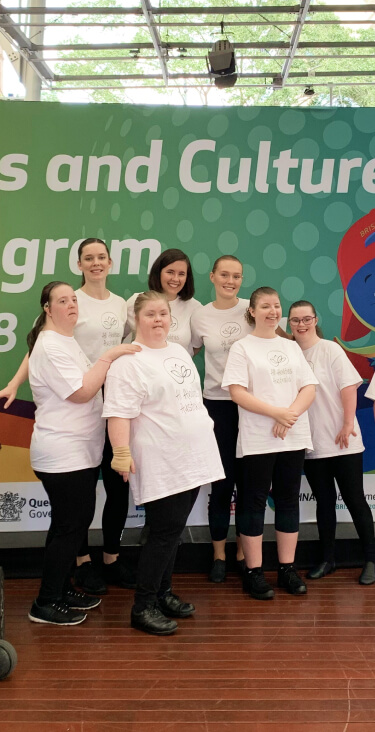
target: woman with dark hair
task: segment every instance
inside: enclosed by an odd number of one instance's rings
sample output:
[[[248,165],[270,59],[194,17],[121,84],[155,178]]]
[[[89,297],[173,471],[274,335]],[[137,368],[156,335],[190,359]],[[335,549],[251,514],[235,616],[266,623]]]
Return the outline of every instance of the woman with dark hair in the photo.
[[[125,299],[107,290],[106,281],[112,265],[107,245],[101,239],[88,238],[80,243],[78,250],[78,266],[82,274],[82,285],[75,293],[79,312],[74,331],[75,338],[90,361],[95,362],[106,349],[121,343],[127,317],[127,309]],[[111,468],[112,450],[106,435],[101,468],[106,497],[102,518],[103,540],[103,572],[99,572],[91,563],[87,536],[79,552],[74,579],[76,585],[85,591],[95,594],[104,594],[106,590],[106,583],[128,588],[134,587],[135,574],[119,560],[120,542],[128,511],[128,502],[129,488]],[[28,356],[26,356],[19,369],[7,387],[0,392],[0,396],[8,397],[4,408],[8,407],[16,396],[18,387],[28,378]]]
[[[238,407],[232,401],[228,392],[220,388],[226,363],[231,345],[252,331],[252,327],[247,324],[244,317],[248,306],[248,301],[238,296],[243,276],[243,265],[237,257],[230,255],[223,255],[215,261],[209,278],[215,287],[215,301],[195,309],[192,318],[192,327],[194,352],[198,353],[201,347],[205,345],[205,376],[203,393],[205,406],[214,422],[214,429],[225,473],[225,478],[212,484],[208,513],[211,538],[213,546],[213,562],[209,575],[209,580],[216,583],[224,582],[226,574],[226,543],[230,520],[230,511],[234,489],[239,480],[238,462],[236,458],[236,448],[238,429]],[[244,562],[241,544],[238,534],[237,539],[237,559],[239,570],[242,571]]]
[[[307,573],[309,579],[321,579],[335,570],[336,490],[335,480],[342,497],[351,515],[364,550],[365,563],[359,578],[359,584],[366,585],[375,583],[375,553],[374,526],[371,510],[364,495],[363,480],[363,445],[360,428],[356,418],[357,390],[362,383],[362,378],[351,363],[344,351],[337,343],[324,339],[317,323],[318,319],[315,308],[309,301],[301,300],[291,304],[288,317],[291,331],[319,382],[315,399],[308,411],[312,436],[313,450],[305,455],[304,471],[316,502],[316,512],[322,557],[322,561]]]
[[[266,600],[274,598],[274,591],[264,577],[262,566],[262,543],[266,503],[271,486],[275,509],[275,526],[279,562],[278,585],[293,595],[306,594],[306,585],[293,567],[299,527],[299,493],[305,449],[311,449],[312,445],[307,411],[314,398],[317,381],[296,343],[277,335],[275,331],[282,315],[278,293],[271,287],[260,287],[252,293],[247,314],[248,322],[254,326],[253,332],[231,346],[221,387],[228,389],[232,399],[239,407],[239,429],[237,445],[237,456],[242,461],[242,479],[238,488],[238,522],[245,559],[244,589],[255,599]]]
[[[31,465],[47,493],[51,507],[51,523],[47,538],[42,580],[39,593],[30,610],[29,617],[33,622],[73,626],[87,618],[83,611],[97,606],[101,600],[75,591],[70,584],[71,567],[94,516],[96,487],[103,450],[105,426],[101,417],[102,407],[101,387],[111,363],[121,355],[139,350],[136,346],[120,345],[106,350],[93,366],[73,336],[78,316],[77,297],[70,285],[57,281],[50,283],[43,288],[41,299],[42,312],[27,339],[29,348],[28,374],[36,409],[30,452]]]
[[[153,264],[149,275],[148,286],[150,290],[166,294],[171,310],[171,327],[167,338],[169,342],[180,343],[192,356],[193,352],[191,341],[191,315],[200,304],[194,297],[194,280],[190,261],[187,255],[179,249],[168,249],[160,254]],[[127,333],[134,332],[135,328],[134,304],[139,293],[135,293],[127,302],[128,310]]]
[[[154,635],[169,635],[178,628],[174,618],[187,618],[195,612],[194,605],[180,600],[172,591],[172,573],[180,536],[197,496],[200,485],[223,477],[223,471],[213,430],[213,424],[203,404],[199,375],[191,357],[181,345],[167,340],[171,322],[169,301],[162,292],[146,292],[139,295],[135,302],[136,342],[143,349],[131,359],[122,359],[111,368],[106,381],[104,410],[103,415],[108,418],[108,427],[114,455],[112,465],[126,481],[130,476],[130,484],[135,504],[144,504],[149,532],[138,563],[136,591],[131,616],[132,627]]]

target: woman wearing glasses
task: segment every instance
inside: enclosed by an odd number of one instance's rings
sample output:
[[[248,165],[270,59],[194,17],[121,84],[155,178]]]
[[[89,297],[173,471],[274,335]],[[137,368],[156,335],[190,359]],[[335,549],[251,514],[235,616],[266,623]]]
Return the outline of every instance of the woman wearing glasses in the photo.
[[[322,562],[307,573],[309,579],[320,579],[335,570],[334,550],[336,522],[336,481],[342,497],[351,515],[364,550],[365,563],[358,582],[365,585],[375,583],[375,555],[374,526],[371,511],[364,496],[362,455],[364,448],[359,425],[355,415],[357,402],[357,388],[363,381],[339,344],[322,338],[317,323],[317,315],[314,307],[310,302],[302,300],[292,304],[289,313],[289,324],[294,338],[303,351],[319,382],[316,392],[316,398],[308,410],[314,450],[306,454],[304,470],[316,502],[318,527],[322,556]]]

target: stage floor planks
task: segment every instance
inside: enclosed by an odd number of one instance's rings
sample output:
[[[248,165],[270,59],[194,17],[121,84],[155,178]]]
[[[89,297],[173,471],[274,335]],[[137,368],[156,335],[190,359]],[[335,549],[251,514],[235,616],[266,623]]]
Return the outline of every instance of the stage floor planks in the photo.
[[[251,599],[243,593],[239,577],[232,573],[222,585],[212,585],[203,574],[175,575],[174,591],[184,599],[194,602],[197,609],[194,617],[179,621],[179,631],[173,636],[162,638],[152,637],[130,628],[131,591],[111,588],[100,607],[90,612],[86,623],[73,627],[45,626],[28,622],[27,612],[37,592],[38,580],[5,580],[5,637],[17,648],[18,665],[10,677],[0,682],[0,732],[373,732],[375,728],[375,586],[361,587],[357,581],[359,570],[340,570],[322,580],[308,583],[308,596],[293,597],[278,589],[274,601],[262,602]],[[276,586],[276,572],[266,574]]]

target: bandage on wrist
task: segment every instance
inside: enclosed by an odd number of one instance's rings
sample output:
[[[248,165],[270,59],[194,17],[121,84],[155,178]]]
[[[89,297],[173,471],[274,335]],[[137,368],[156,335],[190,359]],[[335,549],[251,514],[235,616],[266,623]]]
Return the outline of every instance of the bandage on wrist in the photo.
[[[113,458],[111,462],[111,468],[117,472],[129,472],[132,458],[129,446],[121,446],[117,447],[113,447]]]

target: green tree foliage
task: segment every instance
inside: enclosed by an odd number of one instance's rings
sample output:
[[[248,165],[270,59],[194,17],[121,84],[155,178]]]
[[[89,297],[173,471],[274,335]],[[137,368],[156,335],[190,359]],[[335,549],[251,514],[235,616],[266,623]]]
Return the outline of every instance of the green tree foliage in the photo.
[[[239,50],[236,55],[239,73],[261,74],[259,78],[239,79],[235,87],[220,91],[221,103],[228,104],[274,106],[297,105],[329,105],[331,98],[335,106],[375,106],[375,86],[370,85],[374,80],[375,62],[370,58],[360,58],[364,54],[370,54],[371,48],[359,49],[337,48],[326,50],[322,48],[298,49],[286,84],[282,90],[272,91],[272,77],[281,73],[288,49]],[[234,10],[233,15],[191,15],[161,16],[161,22],[179,22],[181,27],[157,27],[163,43],[179,43],[179,49],[168,48],[167,63],[169,74],[203,74],[206,70],[206,49],[188,49],[183,45],[190,41],[210,43],[225,37],[234,44],[244,42],[289,43],[296,15],[290,17],[291,25],[279,25],[289,16],[276,14],[235,15],[235,5],[244,6],[242,0],[231,0],[230,5]],[[167,101],[171,90],[184,81],[171,79],[167,88],[162,79],[125,81],[118,78],[108,81],[101,80],[99,74],[162,74],[154,50],[140,49],[138,53],[114,50],[94,52],[98,59],[92,62],[93,51],[65,51],[55,70],[57,74],[84,74],[98,76],[87,84],[98,88],[88,92],[90,102],[122,102],[132,100],[132,86],[142,84],[155,87],[162,101]],[[330,21],[337,20],[337,15],[322,12],[307,16],[309,21],[314,20],[319,24],[305,23],[299,42],[336,42],[361,41],[375,43],[375,30],[370,26],[333,25]],[[141,42],[150,42],[150,35],[145,27],[130,29],[124,28],[121,34],[122,40],[133,43],[135,52]],[[206,79],[187,79],[186,84],[194,84],[203,104],[208,104],[213,96],[214,83]],[[109,25],[130,19],[134,22],[143,20],[142,16],[88,15],[81,19],[89,22],[104,22]],[[168,0],[162,7],[202,7],[202,0]],[[328,77],[313,74],[343,71],[369,71],[369,76],[347,77]],[[285,6],[285,0],[252,0],[253,6]],[[116,7],[116,0],[96,0],[94,7]],[[82,34],[65,39],[65,43],[82,43],[87,41]],[[85,81],[70,81],[61,83],[61,87],[84,87]],[[223,6],[224,0],[206,0],[205,7]],[[316,95],[309,97],[303,95],[304,88],[309,85],[314,86]],[[113,28],[111,42],[119,42],[119,29]],[[182,101],[186,101],[186,89],[180,86],[179,91]],[[263,25],[246,25],[244,20],[258,21]],[[77,0],[71,5],[83,6],[82,0]],[[100,42],[102,36],[98,33],[94,42]],[[297,72],[303,74],[300,79],[292,76]],[[221,21],[224,22],[224,37],[221,33]],[[109,39],[110,30],[105,30],[105,39]],[[112,89],[99,89],[107,83]],[[92,1],[86,0],[87,6],[93,7]],[[47,91],[43,99],[52,98]],[[288,86],[294,82],[300,86]],[[344,86],[343,82],[355,82]],[[230,26],[233,21],[240,25]],[[273,21],[268,26],[264,21]]]

